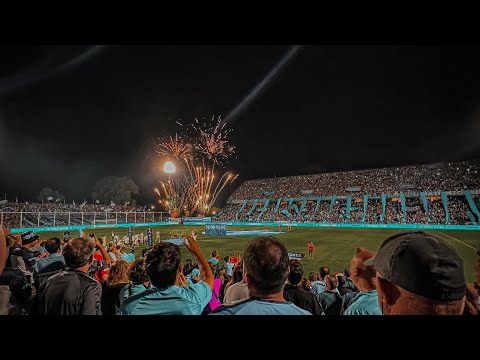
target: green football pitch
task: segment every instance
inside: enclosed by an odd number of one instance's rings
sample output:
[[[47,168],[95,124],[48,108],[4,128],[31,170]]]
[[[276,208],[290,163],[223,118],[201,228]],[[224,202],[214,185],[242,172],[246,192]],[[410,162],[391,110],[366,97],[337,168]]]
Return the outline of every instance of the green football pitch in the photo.
[[[377,250],[384,239],[390,235],[401,231],[393,229],[364,229],[332,228],[293,228],[289,231],[284,227],[285,234],[276,235],[286,246],[289,251],[293,252],[306,253],[305,257],[302,261],[306,276],[313,271],[318,271],[319,267],[324,265],[329,266],[331,272],[341,272],[348,267],[357,247],[364,247],[373,251]],[[236,236],[216,237],[206,236],[201,233],[205,231],[204,226],[175,226],[167,226],[153,227],[154,240],[158,229],[161,240],[168,239],[171,231],[198,230],[198,241],[204,255],[208,258],[212,250],[216,249],[222,259],[222,265],[224,256],[232,255],[238,251],[242,254],[252,236]],[[428,232],[445,240],[455,248],[464,260],[466,277],[468,282],[474,281],[474,264],[478,257],[477,251],[480,247],[480,232],[474,231],[462,231],[432,230]],[[106,237],[107,242],[111,240],[112,231],[122,237],[128,233],[128,228],[109,228],[90,230],[88,228],[84,230],[85,236],[92,232],[98,237]],[[306,259],[308,253],[307,244],[309,240],[313,241],[315,247],[314,260]],[[39,234],[42,240],[55,236],[63,238],[63,232],[43,232]],[[261,230],[265,228],[248,226],[249,227],[228,227],[229,230]],[[193,257],[182,245],[182,262]],[[147,227],[134,227],[134,234],[146,233]],[[136,258],[140,255],[142,247],[135,248]],[[76,231],[71,231],[71,238],[78,235]],[[269,227],[268,230],[278,230],[278,228]]]

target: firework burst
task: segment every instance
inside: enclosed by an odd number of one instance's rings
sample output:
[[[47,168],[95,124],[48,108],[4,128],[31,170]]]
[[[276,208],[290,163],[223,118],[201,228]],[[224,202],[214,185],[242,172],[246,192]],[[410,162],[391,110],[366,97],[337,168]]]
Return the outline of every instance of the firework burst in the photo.
[[[182,137],[177,134],[176,133],[174,137],[170,136],[166,139],[157,138],[157,141],[155,145],[155,150],[158,156],[170,156],[176,158],[176,159],[187,156],[190,147],[189,144],[183,141]]]
[[[212,117],[212,119],[201,122],[196,118],[194,123],[189,125],[191,133],[195,134],[194,138],[193,136],[195,149],[199,155],[205,157],[216,165],[223,166],[223,162],[231,155],[235,152],[235,146],[230,145],[227,139],[228,135],[232,130],[225,130],[226,123],[222,121],[221,117],[218,118]]]
[[[182,176],[182,181],[174,181],[169,175],[168,180],[160,180],[162,191],[155,190],[165,208],[169,211],[187,209],[192,213],[203,215],[208,214],[218,197],[225,187],[233,182],[239,176],[229,171],[223,172],[217,177],[216,172],[223,167],[226,159],[235,152],[235,147],[229,144],[227,137],[231,130],[226,130],[224,122],[219,118],[214,117],[209,121],[200,122],[197,118],[192,124],[184,126],[181,122],[177,122],[184,130],[182,135],[171,136],[167,139],[158,139],[155,148],[157,155],[165,160],[173,158],[179,162],[175,166],[183,165],[179,169],[177,176]]]

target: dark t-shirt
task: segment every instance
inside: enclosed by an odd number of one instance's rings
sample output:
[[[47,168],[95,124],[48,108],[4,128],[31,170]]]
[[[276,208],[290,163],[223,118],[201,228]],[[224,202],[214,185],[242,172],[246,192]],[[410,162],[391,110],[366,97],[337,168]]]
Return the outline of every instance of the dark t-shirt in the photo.
[[[313,315],[324,315],[324,310],[321,305],[318,301],[314,294],[303,289],[298,286],[295,286],[290,284],[286,284],[284,290],[284,298],[285,300],[293,303],[297,306],[303,309],[309,311]]]
[[[342,304],[343,297],[335,292],[325,291],[316,295],[318,300],[324,309],[325,311],[325,315],[340,315],[340,311]]]
[[[114,284],[116,285],[108,287],[104,281],[102,284],[102,296],[101,303],[102,315],[112,315],[112,316],[116,314],[116,310],[120,308],[120,292],[123,287],[129,283]]]

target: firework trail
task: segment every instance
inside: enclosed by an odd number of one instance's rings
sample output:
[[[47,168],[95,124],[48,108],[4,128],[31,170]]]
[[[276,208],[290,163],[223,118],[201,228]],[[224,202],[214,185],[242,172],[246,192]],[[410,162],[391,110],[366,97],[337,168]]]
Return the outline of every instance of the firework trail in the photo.
[[[225,124],[220,117],[210,120],[201,122],[197,119],[192,123],[185,126],[177,120],[177,124],[183,128],[183,135],[176,134],[165,139],[158,138],[155,145],[156,152],[159,157],[165,159],[174,159],[178,161],[177,166],[183,164],[179,169],[180,176],[183,176],[182,180],[177,179],[178,175],[168,177],[168,181],[160,180],[162,186],[163,194],[155,188],[155,191],[168,211],[188,209],[192,213],[203,215],[208,213],[221,193],[227,185],[232,183],[239,176],[229,171],[217,176],[215,168],[223,168],[225,162],[235,151],[235,146],[229,144],[228,137],[231,130],[225,129]]]

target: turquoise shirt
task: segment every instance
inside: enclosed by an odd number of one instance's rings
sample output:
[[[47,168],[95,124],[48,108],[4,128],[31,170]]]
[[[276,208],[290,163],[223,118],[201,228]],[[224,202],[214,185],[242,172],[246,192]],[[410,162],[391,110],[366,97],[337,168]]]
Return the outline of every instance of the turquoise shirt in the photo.
[[[366,292],[359,292],[353,300],[352,304],[344,311],[343,315],[383,315],[379,306],[377,292],[376,290]]]
[[[135,295],[139,294],[143,292],[148,289],[142,284],[137,284],[133,285],[131,284],[123,287],[120,292],[119,296],[120,300],[120,305],[128,298]]]
[[[298,307],[290,302],[281,302],[258,299],[250,299],[250,298],[232,305],[219,307],[217,311],[210,314],[213,315],[311,315],[311,313]]]
[[[233,274],[233,272],[234,264],[233,264],[229,262],[230,263],[225,263],[223,266],[223,267],[226,271],[226,274],[231,277]]]
[[[124,260],[129,263],[133,262],[135,259],[135,255],[131,253],[124,253],[121,257],[122,260]]]
[[[131,297],[124,301],[119,312],[120,315],[200,315],[205,307],[210,301],[212,296],[212,292],[209,286],[205,282],[201,282],[184,288],[173,285],[166,289],[158,289],[154,287],[139,294]]]
[[[322,292],[326,291],[326,286],[324,281],[317,280],[317,281],[312,282],[311,287],[311,292],[314,294],[319,294]]]

